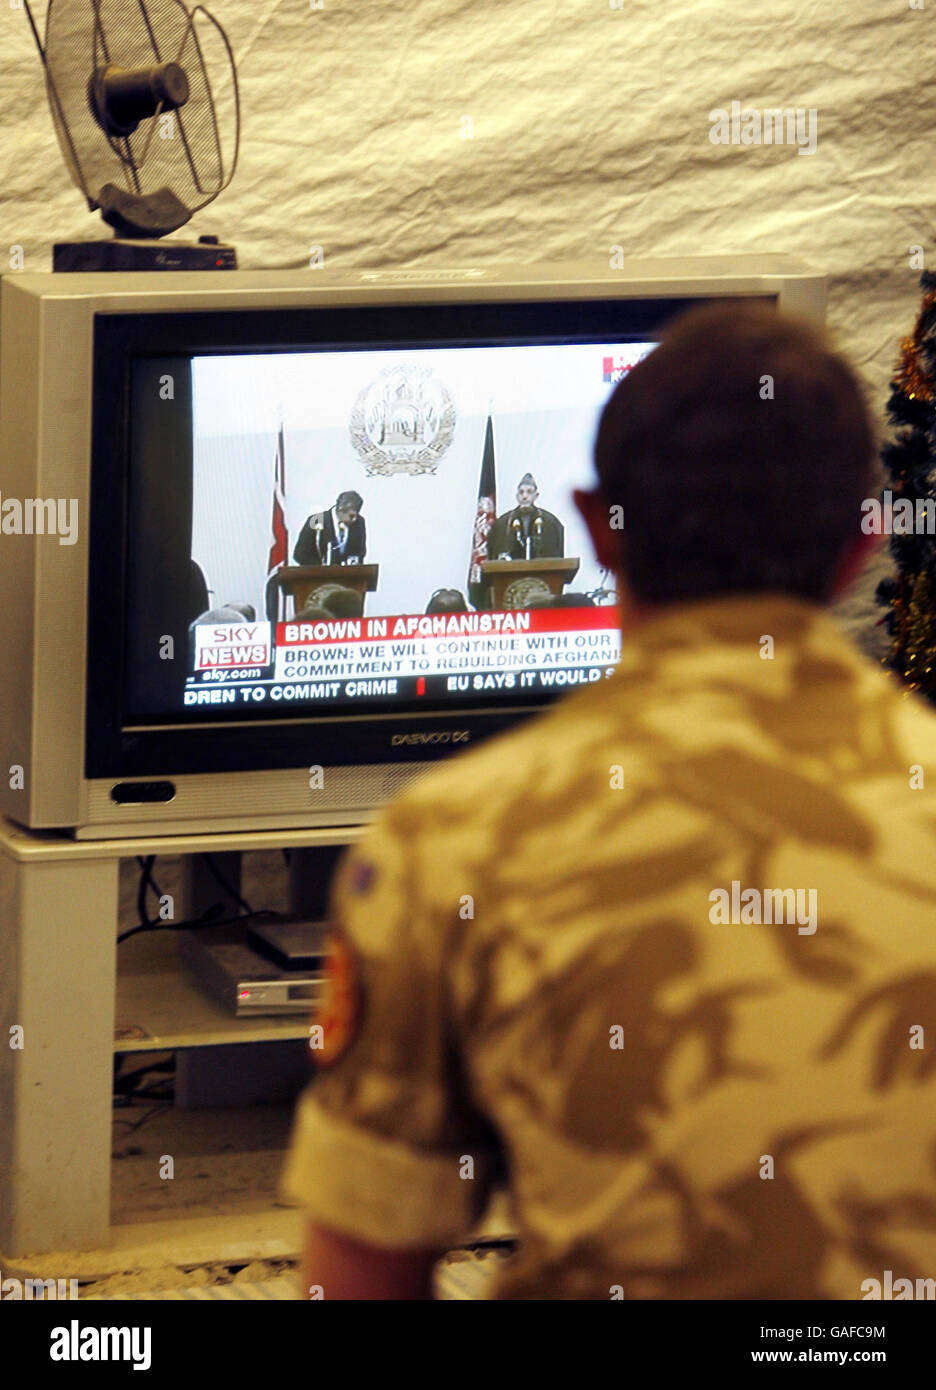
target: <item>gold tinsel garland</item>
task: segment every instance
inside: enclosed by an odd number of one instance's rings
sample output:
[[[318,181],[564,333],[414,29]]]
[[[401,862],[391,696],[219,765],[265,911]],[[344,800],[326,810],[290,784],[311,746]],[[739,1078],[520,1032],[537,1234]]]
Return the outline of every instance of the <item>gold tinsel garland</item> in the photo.
[[[928,571],[923,570],[915,578],[907,616],[907,634],[903,651],[903,676],[910,688],[931,694],[936,692],[936,606],[934,599],[933,586]]]
[[[935,693],[934,668],[936,661],[936,613],[934,609],[932,587],[928,573],[924,570],[914,576],[901,575],[897,593],[890,603],[897,624],[889,664],[897,668],[910,688]],[[900,355],[893,385],[909,399],[932,403],[934,396],[934,383],[922,358],[922,347],[925,334],[925,319],[936,304],[936,286],[925,291],[912,336],[901,340]],[[892,490],[898,497],[904,489],[896,482]]]
[[[936,302],[936,287],[926,291],[912,336],[901,340],[900,354],[895,381],[895,385],[910,399],[921,399],[928,402],[933,400],[934,386],[921,360],[921,350],[924,333],[924,319]]]

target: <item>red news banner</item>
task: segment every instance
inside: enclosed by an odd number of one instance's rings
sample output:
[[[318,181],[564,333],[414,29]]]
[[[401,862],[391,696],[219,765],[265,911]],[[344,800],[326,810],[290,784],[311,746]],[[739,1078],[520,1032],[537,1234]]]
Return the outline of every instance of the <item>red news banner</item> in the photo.
[[[611,667],[620,656],[619,620],[616,608],[594,608],[379,617],[311,623],[289,621],[278,624],[273,679],[284,681],[313,678],[329,680],[357,679],[375,676],[418,677],[451,677],[450,690],[468,688],[458,683],[458,676],[531,672],[547,673],[579,666]]]
[[[392,616],[316,622],[286,621],[276,625],[276,643],[270,622],[199,625],[196,629],[194,670],[183,696],[185,706],[323,701],[442,696],[493,691],[531,691],[589,683],[611,674],[620,656],[619,620],[616,608],[577,609]]]

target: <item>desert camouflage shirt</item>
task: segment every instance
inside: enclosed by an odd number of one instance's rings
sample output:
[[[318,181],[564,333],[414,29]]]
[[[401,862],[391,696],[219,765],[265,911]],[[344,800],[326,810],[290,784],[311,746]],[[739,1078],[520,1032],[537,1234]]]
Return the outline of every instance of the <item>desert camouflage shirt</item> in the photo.
[[[666,610],[626,633],[620,668],[524,725],[444,765],[410,787],[341,863],[332,904],[356,955],[360,993],[353,1028],[300,1102],[284,1190],[322,1224],[382,1247],[445,1247],[467,1234],[496,1179],[509,1182],[522,1249],[494,1291],[502,1298],[844,1298],[923,1296],[936,1265],[936,714],[848,644],[832,617],[795,599],[723,599]]]

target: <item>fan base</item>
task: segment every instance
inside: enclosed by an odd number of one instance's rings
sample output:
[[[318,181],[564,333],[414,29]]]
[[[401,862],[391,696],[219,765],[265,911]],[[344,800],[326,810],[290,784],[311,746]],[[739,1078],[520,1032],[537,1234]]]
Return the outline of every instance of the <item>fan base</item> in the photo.
[[[57,243],[53,247],[53,271],[72,272],[115,271],[196,271],[237,269],[236,249],[232,246],[211,241],[187,242],[152,239],[114,239]]]

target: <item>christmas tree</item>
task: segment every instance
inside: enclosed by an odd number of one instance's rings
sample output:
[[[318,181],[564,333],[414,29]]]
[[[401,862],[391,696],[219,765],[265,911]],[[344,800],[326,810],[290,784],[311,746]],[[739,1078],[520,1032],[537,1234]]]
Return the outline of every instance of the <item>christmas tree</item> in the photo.
[[[936,504],[936,273],[924,272],[921,278],[923,301],[912,336],[904,339],[888,404],[888,418],[897,433],[882,451],[882,460],[895,507],[900,498],[910,503],[914,517],[919,513],[918,502]],[[897,567],[897,575],[882,581],[877,588],[877,601],[889,609],[884,620],[892,642],[885,662],[910,686],[936,704],[936,536],[917,527],[899,535],[896,521],[889,545]]]

